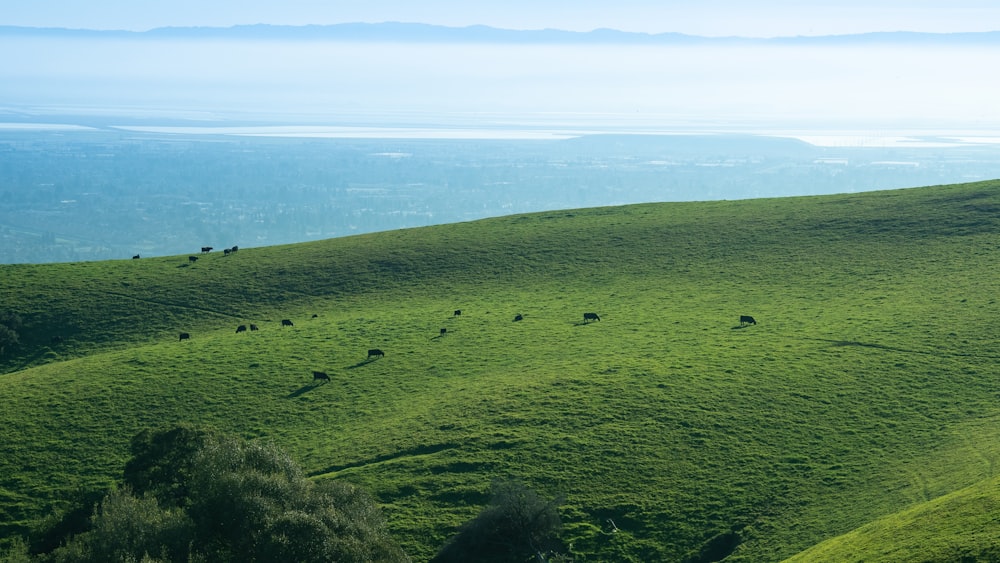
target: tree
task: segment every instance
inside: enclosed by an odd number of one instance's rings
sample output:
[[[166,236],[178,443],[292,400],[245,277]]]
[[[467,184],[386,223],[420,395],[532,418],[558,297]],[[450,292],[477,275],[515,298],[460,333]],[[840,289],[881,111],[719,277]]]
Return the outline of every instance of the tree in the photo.
[[[181,507],[189,495],[189,484],[195,469],[196,455],[205,445],[210,433],[205,430],[185,425],[181,425],[174,428],[156,432],[145,430],[133,437],[131,441],[132,458],[126,462],[124,469],[124,482],[139,494],[151,493],[162,503]]]
[[[16,345],[19,341],[18,334],[4,325],[0,324],[0,355],[4,354],[9,349]]]
[[[486,563],[521,562],[533,559],[544,561],[560,550],[562,546],[558,538],[561,525],[557,509],[559,501],[546,501],[522,484],[511,481],[496,481],[491,485],[492,500],[474,519],[462,526],[458,533],[445,544],[432,561],[438,563],[474,561]]]
[[[335,481],[314,482],[306,478],[295,462],[277,446],[189,427],[179,427],[163,431],[139,433],[132,441],[133,458],[126,464],[123,486],[109,493],[91,517],[90,528],[53,552],[53,559],[60,562],[123,561],[149,562],[168,561],[294,561],[304,563],[334,561],[409,561],[386,531],[384,519],[371,497],[359,488]]]
[[[4,312],[0,312],[0,355],[4,354],[7,350],[19,342],[18,330],[22,327],[22,321],[19,315],[13,312],[8,311]]]
[[[130,561],[151,563],[155,561],[190,561],[189,542],[193,532],[193,521],[180,510],[161,508],[155,498],[150,495],[136,498],[128,488],[115,489],[107,494],[94,514],[90,530],[74,537],[63,547],[55,551],[54,561],[59,562],[91,562]]]

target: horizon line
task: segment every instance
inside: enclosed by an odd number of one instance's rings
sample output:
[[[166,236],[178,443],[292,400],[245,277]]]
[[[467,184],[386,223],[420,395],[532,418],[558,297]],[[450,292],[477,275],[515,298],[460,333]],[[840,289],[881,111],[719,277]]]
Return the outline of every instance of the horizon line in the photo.
[[[234,32],[260,30],[289,31],[293,30],[334,31],[338,28],[358,30],[364,28],[372,30],[393,28],[400,29],[451,32],[470,32],[499,33],[525,36],[529,35],[568,39],[592,39],[607,40],[623,39],[652,41],[668,39],[682,39],[712,41],[762,41],[885,38],[930,38],[979,37],[1000,35],[1000,29],[985,31],[926,31],[894,30],[806,35],[781,35],[761,36],[739,35],[701,35],[675,31],[651,32],[625,30],[605,27],[582,31],[553,28],[514,29],[481,24],[458,26],[420,22],[387,20],[379,22],[365,22],[361,21],[324,24],[272,24],[268,23],[236,24],[225,26],[201,25],[161,26],[142,30],[80,28],[57,26],[0,25],[0,36],[7,32],[62,32],[84,34],[134,36],[153,36],[176,33],[197,33]],[[353,35],[350,39],[365,39]]]

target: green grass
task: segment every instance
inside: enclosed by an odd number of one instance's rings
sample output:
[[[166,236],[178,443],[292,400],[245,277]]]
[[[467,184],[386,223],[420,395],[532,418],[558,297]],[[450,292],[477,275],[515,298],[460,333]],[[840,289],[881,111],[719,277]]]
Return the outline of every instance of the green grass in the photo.
[[[1000,559],[1000,494],[1000,479],[992,478],[892,515],[877,520],[847,534],[824,542],[793,557],[788,562],[830,563],[919,561],[948,563],[958,561],[995,561]]]
[[[743,539],[730,561],[777,561],[881,518],[993,478],[1000,445],[995,265],[1000,241],[1000,183],[985,183],[850,195],[723,202],[655,204],[534,214],[206,256],[189,265],[186,256],[96,263],[0,267],[0,295],[26,319],[23,340],[0,379],[0,533],[20,534],[75,491],[107,486],[120,474],[129,438],[141,429],[189,422],[276,441],[318,479],[343,478],[367,487],[382,501],[393,532],[417,562],[429,558],[457,526],[480,511],[493,478],[517,478],[547,497],[560,496],[569,549],[578,561],[671,561],[695,554],[715,536],[736,530]],[[312,385],[313,369],[330,373],[330,384]],[[236,324],[259,324],[261,331],[235,335]],[[760,324],[739,328],[740,314],[753,314]],[[582,324],[585,310],[600,313],[602,321]],[[387,357],[368,362],[366,350],[384,349]]]

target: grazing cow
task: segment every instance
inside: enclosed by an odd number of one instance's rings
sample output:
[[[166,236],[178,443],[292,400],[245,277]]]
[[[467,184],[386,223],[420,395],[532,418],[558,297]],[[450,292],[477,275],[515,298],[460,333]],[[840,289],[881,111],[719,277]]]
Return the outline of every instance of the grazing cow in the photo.
[[[238,246],[233,245],[235,246],[231,247],[230,251],[234,253],[238,251]]]
[[[190,338],[190,337],[189,333],[183,332],[182,331],[179,335],[179,340],[186,340]]]
[[[584,323],[586,323],[593,320],[599,321],[601,320],[599,316],[595,313],[591,312],[587,312],[582,315],[584,316],[583,317]]]
[[[456,316],[460,316],[462,312],[461,310],[455,310],[453,315]]]
[[[447,328],[441,328],[440,330],[440,334],[443,335],[445,335],[447,332]]]
[[[369,358],[374,357],[384,357],[384,352],[380,349],[369,349],[368,352],[368,356]]]
[[[255,331],[259,330],[256,324],[250,324],[249,327],[250,331]]]
[[[523,320],[523,316],[521,314],[517,314],[514,318],[515,323],[516,322],[521,321]]]
[[[740,326],[745,326],[751,324],[756,325],[757,323],[755,319],[751,316],[743,315],[740,318]]]
[[[140,255],[138,254],[137,254],[132,257],[133,260],[137,260],[140,259]]]
[[[318,318],[318,314],[313,314],[311,318]]]
[[[227,248],[223,250],[225,256],[226,256],[230,255],[231,251],[231,249]]]
[[[327,373],[319,371],[312,371],[314,381],[323,380],[329,382],[330,378]]]
[[[207,253],[214,249],[212,248],[214,247],[207,246],[205,246],[200,248],[202,253]]]
[[[288,319],[285,319],[281,320],[281,326],[294,326],[292,321]]]
[[[198,256],[192,256],[189,256],[189,262],[193,263],[197,261],[198,260]]]
[[[239,325],[236,330],[236,333],[246,332],[247,330],[247,326],[245,325]]]

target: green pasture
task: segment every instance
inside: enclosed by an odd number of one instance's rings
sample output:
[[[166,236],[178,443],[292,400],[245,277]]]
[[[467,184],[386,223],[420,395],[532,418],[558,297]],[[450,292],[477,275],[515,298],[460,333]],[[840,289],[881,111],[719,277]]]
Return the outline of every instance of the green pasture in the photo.
[[[1000,257],[1000,182],[849,195],[722,202],[654,204],[549,212],[236,252],[107,262],[0,266],[1,305],[24,318],[20,346],[8,354],[0,384],[0,535],[20,536],[82,491],[106,488],[119,476],[135,432],[186,422],[273,441],[287,450],[315,479],[343,479],[363,486],[381,501],[393,532],[414,561],[425,561],[487,502],[491,479],[516,478],[548,498],[560,497],[566,547],[576,561],[705,561],[780,561],[832,538],[872,538],[864,528],[995,477],[1000,448],[996,263]],[[956,510],[941,533],[972,543]],[[896,531],[888,536],[903,544],[923,539]],[[330,383],[313,383],[312,370],[329,373]],[[759,324],[740,327],[739,315],[753,315]],[[252,323],[261,330],[236,334],[236,325]],[[583,312],[597,312],[602,320],[583,323]],[[369,348],[384,349],[384,358],[368,359]]]

